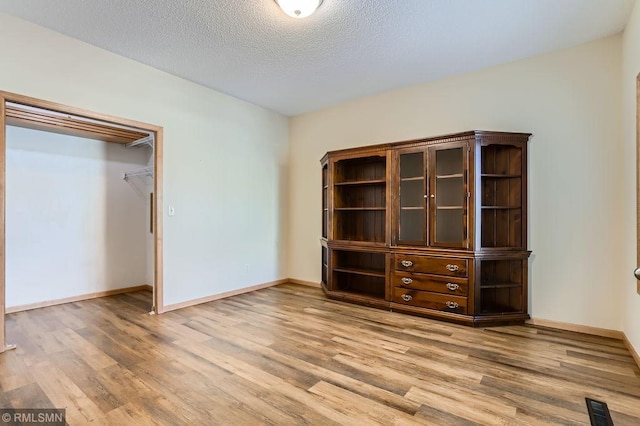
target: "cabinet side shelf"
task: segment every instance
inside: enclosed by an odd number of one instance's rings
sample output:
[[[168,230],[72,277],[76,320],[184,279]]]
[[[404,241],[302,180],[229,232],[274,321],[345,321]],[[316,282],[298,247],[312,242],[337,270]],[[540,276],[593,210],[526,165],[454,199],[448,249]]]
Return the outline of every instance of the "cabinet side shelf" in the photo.
[[[518,178],[522,177],[521,175],[517,174],[498,174],[484,173],[480,175],[483,178]]]
[[[481,289],[486,289],[507,288],[513,288],[520,287],[523,285],[519,283],[481,283]]]
[[[374,277],[385,278],[385,274],[384,271],[378,271],[370,269],[365,269],[345,267],[334,267],[333,270],[335,272],[340,272],[354,274]]]
[[[484,205],[480,207],[483,209],[491,210],[508,209],[519,209],[522,207],[520,206],[486,206]]]
[[[465,176],[461,173],[455,173],[457,174],[441,175],[436,175],[436,178],[439,179],[449,179],[458,178],[462,178]]]
[[[333,210],[338,211],[384,211],[387,209],[384,207],[339,207],[341,208],[336,208]]]
[[[338,186],[347,186],[368,185],[378,185],[382,184],[382,185],[386,184],[386,180],[384,179],[376,179],[374,180],[349,181],[337,182],[333,185]]]

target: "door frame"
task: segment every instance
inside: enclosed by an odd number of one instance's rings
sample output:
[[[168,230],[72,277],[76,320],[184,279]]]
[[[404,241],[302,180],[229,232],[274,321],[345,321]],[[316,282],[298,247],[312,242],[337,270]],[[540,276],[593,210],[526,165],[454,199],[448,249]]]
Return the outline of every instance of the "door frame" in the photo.
[[[159,314],[164,312],[163,291],[163,228],[162,217],[163,195],[163,127],[133,120],[108,115],[66,105],[8,92],[0,91],[0,353],[15,346],[6,344],[6,281],[5,272],[6,250],[5,217],[6,195],[6,103],[9,102],[89,119],[96,120],[122,126],[133,127],[153,134],[155,138],[153,151],[154,159],[154,200],[152,213],[154,221],[154,271],[153,312]]]
[[[637,247],[636,251],[637,255],[637,260],[636,267],[640,266],[640,72],[636,79],[636,224],[637,234],[636,238],[637,242]],[[637,292],[640,296],[640,279],[636,281],[637,287]]]

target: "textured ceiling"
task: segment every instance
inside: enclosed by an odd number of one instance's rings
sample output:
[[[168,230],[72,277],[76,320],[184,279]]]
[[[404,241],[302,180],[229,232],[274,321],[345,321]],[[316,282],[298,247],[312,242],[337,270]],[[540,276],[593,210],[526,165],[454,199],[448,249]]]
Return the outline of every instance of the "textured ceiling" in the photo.
[[[364,96],[475,70],[612,35],[623,30],[635,0],[325,0],[316,13],[309,18],[297,20],[283,14],[273,0],[0,0],[0,11],[16,16],[211,88],[288,115],[294,115]]]

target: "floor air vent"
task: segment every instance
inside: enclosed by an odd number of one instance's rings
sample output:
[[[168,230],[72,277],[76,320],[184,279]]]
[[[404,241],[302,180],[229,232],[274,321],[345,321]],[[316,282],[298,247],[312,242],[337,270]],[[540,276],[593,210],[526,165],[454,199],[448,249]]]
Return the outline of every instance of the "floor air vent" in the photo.
[[[612,426],[614,425],[610,415],[610,413],[606,403],[588,398],[585,398],[587,406],[591,424],[591,426]]]

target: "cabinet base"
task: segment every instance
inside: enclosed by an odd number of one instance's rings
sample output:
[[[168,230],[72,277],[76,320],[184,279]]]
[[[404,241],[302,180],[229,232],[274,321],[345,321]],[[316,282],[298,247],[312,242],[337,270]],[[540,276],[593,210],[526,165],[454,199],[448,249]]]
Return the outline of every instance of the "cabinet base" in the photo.
[[[523,324],[525,320],[530,318],[528,314],[519,313],[515,314],[499,314],[487,316],[476,316],[459,314],[443,311],[410,306],[392,302],[390,305],[391,310],[393,311],[415,315],[474,327],[481,327],[500,326],[516,324]]]
[[[382,299],[373,299],[367,296],[362,296],[352,293],[329,290],[324,282],[320,284],[326,296],[330,299],[385,310],[455,323],[467,326],[480,327],[501,326],[515,324],[523,324],[525,320],[530,319],[529,315],[525,313],[515,313],[475,316],[459,314],[449,312],[423,308],[392,302]]]

